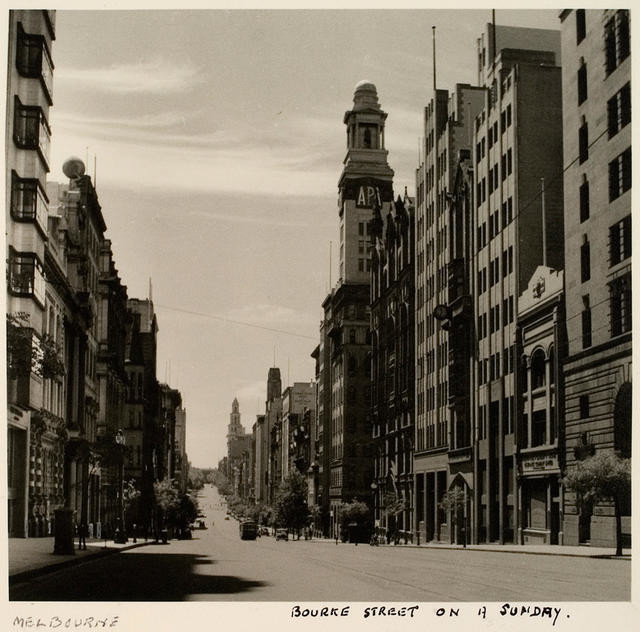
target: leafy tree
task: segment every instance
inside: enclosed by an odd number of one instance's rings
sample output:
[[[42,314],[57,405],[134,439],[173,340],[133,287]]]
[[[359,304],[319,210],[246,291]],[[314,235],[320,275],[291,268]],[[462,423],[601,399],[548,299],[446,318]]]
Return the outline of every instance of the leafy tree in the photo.
[[[134,517],[140,514],[140,502],[141,492],[137,488],[135,479],[131,479],[123,482],[123,509],[129,523],[133,522],[137,519]]]
[[[257,503],[247,508],[247,516],[258,524],[267,525],[271,525],[273,518],[273,509],[269,506],[262,503]]]
[[[309,514],[307,503],[308,485],[305,477],[298,470],[292,470],[288,475],[281,483],[276,496],[275,508],[275,524],[296,531],[308,524]]]
[[[7,374],[9,378],[14,379],[20,376],[28,375],[32,372],[46,379],[51,379],[65,374],[64,361],[60,358],[61,350],[50,335],[44,334],[38,339],[30,325],[30,315],[24,311],[6,315],[7,337]]]
[[[340,523],[343,540],[346,540],[349,532],[349,524],[356,523],[359,533],[364,534],[371,530],[371,511],[367,504],[361,501],[355,499],[349,503],[342,503],[340,510]]]
[[[180,529],[184,529],[197,518],[198,508],[197,500],[189,494],[180,493],[174,480],[166,478],[164,480],[154,483],[154,492],[156,503],[162,514],[162,518],[166,526],[174,527]]]
[[[623,458],[610,451],[601,451],[582,461],[578,461],[576,467],[567,473],[563,480],[564,487],[576,493],[576,503],[579,509],[586,503],[591,502],[597,503],[602,500],[613,500],[615,509],[616,529],[616,556],[622,555],[622,541],[621,506],[629,499],[631,491],[631,460]]]
[[[455,528],[459,523],[463,523],[463,514],[466,501],[464,491],[461,487],[455,486],[444,493],[439,504],[440,509],[451,514],[452,522],[452,527]],[[466,532],[464,535],[464,543],[466,547]]]

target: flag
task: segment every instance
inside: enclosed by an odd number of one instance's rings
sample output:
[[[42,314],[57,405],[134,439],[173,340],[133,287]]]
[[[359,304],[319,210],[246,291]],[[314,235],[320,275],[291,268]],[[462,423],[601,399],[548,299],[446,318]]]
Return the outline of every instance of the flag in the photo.
[[[397,473],[397,469],[396,464],[394,459],[390,459],[389,462],[389,471],[391,475],[391,478],[394,490],[397,496],[397,487],[396,483]]]

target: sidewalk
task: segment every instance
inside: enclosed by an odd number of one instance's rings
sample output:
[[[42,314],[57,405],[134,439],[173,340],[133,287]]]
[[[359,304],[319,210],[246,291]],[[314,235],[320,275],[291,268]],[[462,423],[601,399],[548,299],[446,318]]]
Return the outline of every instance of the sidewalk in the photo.
[[[153,539],[146,541],[140,538],[135,544],[131,538],[127,544],[118,544],[109,539],[105,545],[105,541],[87,538],[87,550],[77,550],[77,537],[75,541],[76,550],[74,555],[58,555],[53,553],[54,547],[54,537],[44,537],[42,538],[8,538],[8,555],[9,577],[10,583],[15,583],[70,566],[80,564],[107,555],[153,543]]]
[[[385,548],[403,548],[478,551],[517,554],[546,555],[575,557],[631,560],[631,549],[624,549],[621,557],[616,557],[614,548],[606,548],[582,546],[545,545],[489,544],[467,545],[466,549],[461,545],[446,543],[430,542],[426,544],[402,544],[394,545],[380,544],[379,546]],[[323,542],[335,545],[335,540],[326,538],[313,538],[317,542]],[[339,542],[339,545],[352,545],[349,543]],[[365,543],[360,543],[360,546],[369,546]]]

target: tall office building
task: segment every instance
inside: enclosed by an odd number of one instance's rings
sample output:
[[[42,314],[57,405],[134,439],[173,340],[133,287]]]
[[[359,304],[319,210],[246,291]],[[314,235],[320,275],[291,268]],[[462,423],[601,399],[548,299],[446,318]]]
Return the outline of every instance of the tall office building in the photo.
[[[414,448],[415,508],[413,532],[420,532],[421,541],[448,539],[445,516],[440,503],[449,486],[449,429],[450,418],[448,394],[449,372],[448,332],[440,327],[434,315],[437,306],[448,304],[448,278],[451,261],[450,228],[451,223],[447,209],[457,170],[460,149],[469,149],[473,138],[472,122],[484,104],[485,89],[458,83],[454,92],[449,94],[447,90],[436,90],[424,113],[424,135],[421,149],[422,159],[416,171],[415,252],[415,386],[415,437]]]
[[[532,30],[502,27],[502,33],[519,42],[518,49],[502,47],[498,31],[488,28],[487,40],[479,41],[478,56],[487,90],[484,109],[475,119],[474,142],[475,205],[474,284],[477,356],[473,407],[476,417],[474,464],[476,485],[474,490],[475,528],[474,541],[516,542],[518,525],[528,526],[530,499],[544,500],[544,512],[557,530],[560,502],[557,477],[541,499],[541,487],[521,482],[519,457],[558,445],[557,425],[548,420],[549,411],[527,417],[518,410],[520,362],[516,349],[516,324],[519,299],[540,264],[557,271],[563,267],[561,70],[559,64],[559,31],[538,31],[536,49],[524,49]],[[552,346],[545,349],[544,363],[552,365],[557,350]],[[558,461],[544,473],[559,474]]]
[[[46,10],[11,10],[9,16],[6,117],[5,136],[6,167],[5,198],[7,282],[7,314],[25,314],[25,318],[15,322],[20,331],[18,337],[28,340],[28,349],[24,353],[31,357],[31,347],[37,347],[45,330],[45,286],[44,267],[48,217],[48,198],[46,192],[51,131],[49,124],[49,110],[53,103],[53,64],[51,56],[52,43],[55,38],[55,12]],[[7,411],[8,483],[8,507],[9,535],[23,537],[27,535],[29,514],[33,515],[33,499],[29,497],[32,475],[43,467],[41,454],[36,455],[31,446],[30,432],[31,417],[43,407],[43,378],[19,357],[17,347],[9,356],[8,407]]]
[[[632,325],[631,308],[631,87],[630,14],[628,10],[579,10],[562,10],[563,104],[564,177],[565,273],[568,355],[564,368],[565,389],[566,464],[569,471],[580,460],[601,451],[616,451],[624,457],[631,456]],[[596,546],[613,546],[615,542],[615,508],[611,502],[601,502],[596,506],[586,503],[578,510],[573,493],[566,497],[564,522],[565,544],[588,542]],[[619,507],[626,539],[630,540],[630,499]]]
[[[369,227],[376,205],[386,217],[393,201],[392,181],[393,171],[388,165],[384,139],[386,114],[379,105],[376,86],[363,80],[355,88],[353,108],[345,113],[344,122],[347,127],[347,152],[338,185],[339,192],[338,207],[340,236],[339,280],[323,303],[324,315],[320,330],[319,363],[319,428],[324,444],[321,478],[323,489],[324,510],[331,535],[338,534],[341,504],[355,499],[371,499],[371,470],[370,375],[370,276]]]

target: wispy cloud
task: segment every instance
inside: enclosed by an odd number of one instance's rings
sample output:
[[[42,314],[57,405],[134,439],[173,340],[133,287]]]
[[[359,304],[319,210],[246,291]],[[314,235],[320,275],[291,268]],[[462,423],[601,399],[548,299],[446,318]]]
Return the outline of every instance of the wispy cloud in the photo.
[[[247,305],[237,308],[229,310],[228,317],[231,320],[235,320],[268,326],[315,326],[317,320],[314,315],[307,312],[302,312],[286,306],[261,303],[262,304]]]
[[[210,220],[218,222],[224,222],[270,226],[293,228],[293,227],[308,228],[309,224],[308,218],[294,219],[279,218],[271,216],[265,216],[261,217],[253,215],[242,215],[235,213],[222,213],[214,211],[192,211],[186,213],[189,217]],[[323,227],[330,228],[334,227],[335,223],[328,221],[323,224],[315,223],[316,228]]]
[[[123,94],[142,93],[164,94],[178,92],[194,86],[200,81],[198,69],[192,66],[177,64],[158,59],[153,61],[140,62],[133,64],[122,64],[99,68],[64,68],[56,69],[56,81],[73,82],[84,90],[97,90],[102,92]]]
[[[266,398],[266,377],[265,380],[258,381],[258,380],[253,381],[243,380],[235,384],[230,396],[238,398],[241,415],[243,412],[245,416],[244,424],[246,431],[250,429],[251,424],[246,421],[246,417],[250,418],[254,412],[260,411],[264,412],[264,402]],[[231,402],[229,402],[229,410],[231,406]]]

